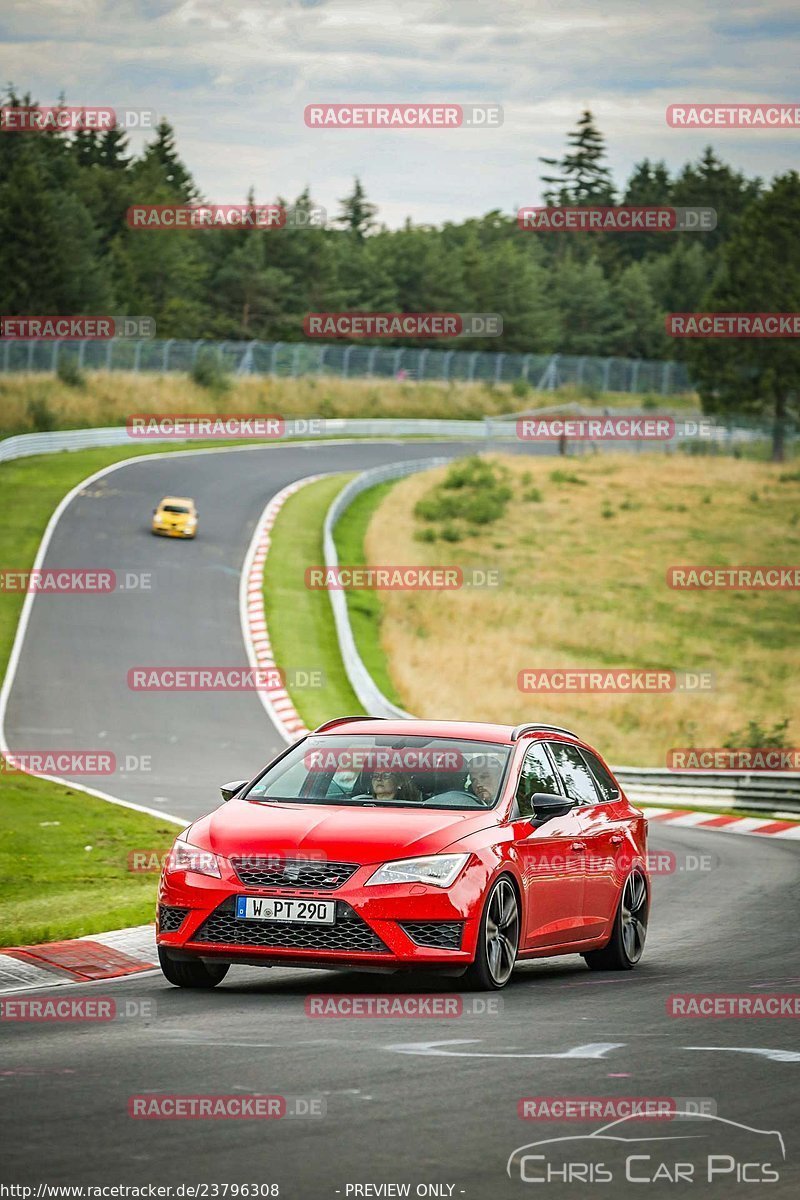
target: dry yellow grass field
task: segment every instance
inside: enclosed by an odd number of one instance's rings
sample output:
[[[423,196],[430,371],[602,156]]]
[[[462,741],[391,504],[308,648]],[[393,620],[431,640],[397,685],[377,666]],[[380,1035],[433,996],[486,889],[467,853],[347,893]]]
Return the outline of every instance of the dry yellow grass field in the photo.
[[[388,379],[343,379],[327,377],[272,378],[262,377],[231,378],[228,390],[217,392],[197,385],[185,374],[156,374],[86,372],[84,387],[69,387],[53,375],[15,374],[0,377],[0,434],[29,432],[44,428],[100,427],[123,424],[131,413],[277,413],[285,417],[387,417],[471,419],[581,399],[579,392],[567,388],[557,393],[531,391],[521,399],[507,384],[496,387],[481,384],[405,382]],[[602,397],[604,407],[641,403],[642,398],[608,393]],[[669,410],[697,405],[694,396],[667,397]]]
[[[667,567],[679,564],[800,564],[800,471],[731,458],[669,457],[646,453],[561,459],[527,456],[493,458],[507,468],[514,495],[503,518],[456,543],[422,543],[413,536],[426,524],[413,515],[414,505],[446,471],[426,472],[399,483],[372,517],[365,539],[366,558],[369,563],[439,563],[500,568],[503,586],[495,589],[383,593],[382,643],[391,675],[406,708],[420,716],[517,722],[535,719],[574,728],[617,763],[663,766],[669,747],[720,745],[754,719],[770,727],[789,716],[789,745],[800,739],[800,597],[797,592],[674,591],[665,584]],[[565,667],[652,668],[712,672],[713,691],[644,694],[523,694],[516,685],[520,669]]]

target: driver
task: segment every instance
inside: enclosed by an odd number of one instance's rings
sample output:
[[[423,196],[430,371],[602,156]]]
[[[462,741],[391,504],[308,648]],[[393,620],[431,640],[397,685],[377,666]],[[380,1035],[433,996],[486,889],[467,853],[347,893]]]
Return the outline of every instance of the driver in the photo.
[[[499,756],[491,754],[481,754],[474,759],[470,766],[470,789],[482,804],[491,805],[495,801],[503,772],[503,763]]]

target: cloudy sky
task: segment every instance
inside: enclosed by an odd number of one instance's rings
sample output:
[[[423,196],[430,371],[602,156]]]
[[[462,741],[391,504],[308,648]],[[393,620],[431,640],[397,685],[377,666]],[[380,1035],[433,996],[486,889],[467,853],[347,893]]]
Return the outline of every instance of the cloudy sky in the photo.
[[[610,164],[618,183],[642,157],[664,158],[673,169],[698,155],[710,140],[735,167],[766,177],[800,164],[800,131],[687,131],[667,128],[666,105],[679,102],[798,101],[797,67],[800,45],[800,8],[786,0],[521,0],[3,0],[0,19],[1,75],[45,105],[64,92],[68,103],[154,108],[175,126],[182,155],[209,201],[237,202],[252,184],[260,201],[295,195],[308,183],[316,201],[333,211],[358,174],[387,225],[397,225],[406,218],[435,223],[540,202],[539,155],[558,155],[582,108],[591,108],[607,140]],[[505,111],[503,127],[489,130],[311,130],[304,125],[303,108],[311,102],[499,102]]]

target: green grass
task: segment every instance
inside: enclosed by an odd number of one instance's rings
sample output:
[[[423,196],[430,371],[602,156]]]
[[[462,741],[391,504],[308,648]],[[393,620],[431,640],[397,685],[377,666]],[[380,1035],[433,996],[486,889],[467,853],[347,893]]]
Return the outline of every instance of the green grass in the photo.
[[[33,777],[4,775],[0,789],[0,821],[5,831],[0,847],[0,945],[11,946],[75,937],[153,921],[157,876],[128,871],[128,854],[137,850],[166,852],[174,839],[178,826]]]
[[[360,655],[377,686],[390,701],[401,706],[401,700],[388,672],[386,658],[381,645],[381,629],[382,607],[379,593],[373,590],[346,592],[347,604],[354,636]],[[364,545],[366,530],[372,515],[395,485],[397,481],[388,481],[362,492],[345,512],[336,526],[334,537],[340,564],[359,566],[366,564]]]
[[[324,687],[287,688],[298,712],[308,727],[312,728],[333,717],[364,712],[346,677],[339,651],[329,598],[326,589],[312,590],[305,586],[305,568],[323,565],[322,532],[325,515],[333,499],[351,476],[336,475],[305,486],[285,503],[275,523],[264,578],[264,598],[266,618],[276,662],[289,674],[295,670],[321,671]]]

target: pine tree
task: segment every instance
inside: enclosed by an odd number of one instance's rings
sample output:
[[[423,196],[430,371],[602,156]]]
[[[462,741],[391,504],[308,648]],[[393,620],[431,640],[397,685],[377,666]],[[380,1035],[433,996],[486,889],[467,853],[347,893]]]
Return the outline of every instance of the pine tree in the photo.
[[[721,272],[702,303],[704,312],[800,313],[800,239],[796,236],[800,218],[800,175],[793,171],[773,180],[772,187],[746,208],[731,239],[723,245]],[[689,365],[706,411],[713,413],[746,414],[768,418],[772,424],[772,460],[783,461],[788,428],[800,420],[800,350],[795,339],[790,337],[756,338],[697,338],[688,342]]]
[[[556,169],[558,173],[542,176],[542,181],[549,186],[544,197],[548,205],[611,205],[615,197],[610,169],[603,163],[606,155],[604,138],[595,124],[591,112],[585,109],[574,130],[568,134],[568,150],[561,159],[539,157],[542,163]]]
[[[169,188],[171,197],[187,203],[197,198],[199,193],[189,171],[183,163],[176,150],[174,130],[168,122],[162,119],[156,130],[156,139],[146,146],[142,161],[145,166],[153,161],[161,167],[161,176]]]
[[[366,200],[366,195],[360,180],[356,177],[354,181],[354,188],[351,194],[339,201],[341,206],[341,211],[335,222],[359,240],[363,239],[375,225],[374,218],[378,212],[377,207]]]

